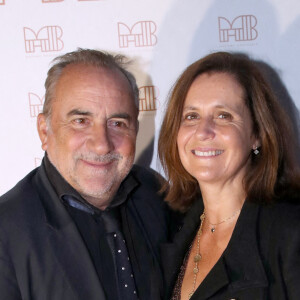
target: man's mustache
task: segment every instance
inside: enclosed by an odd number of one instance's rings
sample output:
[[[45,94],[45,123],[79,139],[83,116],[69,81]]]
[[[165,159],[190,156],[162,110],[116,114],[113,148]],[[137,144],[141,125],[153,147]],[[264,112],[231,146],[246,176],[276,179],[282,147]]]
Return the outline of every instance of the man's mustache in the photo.
[[[109,153],[102,155],[98,155],[93,153],[90,153],[86,154],[80,154],[75,157],[77,159],[79,159],[91,162],[101,162],[108,163],[116,160],[120,160],[124,157],[118,153]]]

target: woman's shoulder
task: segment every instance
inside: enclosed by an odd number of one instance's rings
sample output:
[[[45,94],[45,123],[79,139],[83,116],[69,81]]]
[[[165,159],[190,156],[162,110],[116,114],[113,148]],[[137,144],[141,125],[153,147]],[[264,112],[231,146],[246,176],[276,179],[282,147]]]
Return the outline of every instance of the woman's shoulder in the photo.
[[[275,199],[273,203],[266,205],[261,206],[261,212],[260,217],[263,225],[267,223],[280,232],[284,234],[290,234],[292,230],[294,232],[300,233],[300,194],[294,193],[287,193]]]

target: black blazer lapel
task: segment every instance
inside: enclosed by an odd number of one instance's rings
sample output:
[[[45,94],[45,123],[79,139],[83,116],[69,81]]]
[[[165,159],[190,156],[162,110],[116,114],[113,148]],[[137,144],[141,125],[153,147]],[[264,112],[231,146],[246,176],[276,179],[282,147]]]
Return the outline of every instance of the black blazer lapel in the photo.
[[[260,209],[259,205],[252,203],[246,201],[243,207],[238,220],[231,239],[224,253],[224,258],[230,279],[232,290],[238,290],[250,287],[264,287],[268,286],[268,282],[259,249],[258,222]]]
[[[197,199],[193,204],[191,208],[183,219],[183,223],[181,227],[174,237],[172,243],[161,244],[161,263],[163,268],[164,282],[166,290],[165,291],[165,298],[170,299],[173,289],[186,253],[195,236],[200,224],[200,216],[203,212],[204,207],[201,199]]]
[[[39,194],[45,210],[45,222],[49,233],[47,237],[49,241],[50,246],[59,263],[62,272],[72,288],[78,300],[86,299],[93,300],[105,300],[105,295],[102,287],[100,283],[88,251],[73,221],[64,207],[62,203],[58,200],[54,190],[50,188],[45,190],[45,187],[49,186],[49,183],[45,184],[43,181],[46,176],[44,173],[43,176],[37,176],[36,179]],[[39,172],[45,172],[40,167]]]
[[[204,300],[208,299],[224,286],[228,285],[229,281],[228,274],[227,275],[226,265],[223,257],[221,257],[211,271],[204,280],[195,292],[191,298],[191,300],[195,299],[200,300]]]
[[[259,252],[257,238],[257,230],[256,226],[259,212],[259,208],[257,205],[245,202],[229,243],[223,254],[216,264],[198,288],[191,299],[204,300],[216,295],[222,288],[228,286],[228,290],[232,293],[248,288],[255,287],[263,287],[268,285],[268,283]]]

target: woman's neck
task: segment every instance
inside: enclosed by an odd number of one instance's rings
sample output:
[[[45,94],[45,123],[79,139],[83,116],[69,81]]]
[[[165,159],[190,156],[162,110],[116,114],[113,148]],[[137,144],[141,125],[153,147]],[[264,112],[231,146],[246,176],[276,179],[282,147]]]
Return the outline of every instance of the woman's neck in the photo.
[[[235,186],[237,187],[232,186],[228,187],[224,186],[219,186],[215,185],[204,185],[200,186],[203,200],[204,204],[206,217],[210,223],[216,224],[230,217],[242,208],[244,202],[246,198],[246,194],[244,190],[241,185]]]

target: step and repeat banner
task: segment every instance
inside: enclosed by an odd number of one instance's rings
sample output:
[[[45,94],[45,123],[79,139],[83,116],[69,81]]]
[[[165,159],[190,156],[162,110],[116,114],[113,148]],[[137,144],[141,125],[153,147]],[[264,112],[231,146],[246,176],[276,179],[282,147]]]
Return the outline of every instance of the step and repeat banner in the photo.
[[[293,121],[295,129],[299,130],[300,86],[300,1],[294,0],[157,0],[0,0],[0,99],[1,103],[0,116],[0,195],[12,187],[31,170],[40,164],[43,156],[36,128],[36,117],[42,109],[44,98],[44,81],[51,62],[55,57],[78,48],[92,48],[123,54],[133,61],[130,69],[136,76],[140,92],[140,130],[137,142],[136,162],[160,170],[157,158],[157,139],[168,93],[176,79],[186,66],[203,56],[214,51],[230,51],[246,53],[259,62]]]

